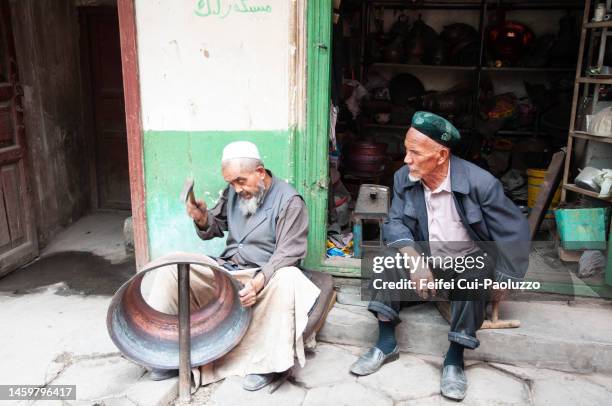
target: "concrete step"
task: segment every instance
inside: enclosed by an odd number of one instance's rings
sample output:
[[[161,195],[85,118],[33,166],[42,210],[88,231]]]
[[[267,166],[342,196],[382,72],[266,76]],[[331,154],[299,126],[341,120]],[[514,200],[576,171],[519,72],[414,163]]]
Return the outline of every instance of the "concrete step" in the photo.
[[[562,371],[584,373],[599,372],[612,373],[612,308],[608,305],[598,306],[576,305],[566,302],[504,302],[500,307],[500,316],[506,319],[520,319],[521,328],[480,330],[477,335],[482,344],[478,349],[466,352],[466,358],[518,365],[528,365]],[[403,309],[400,314],[403,321],[398,326],[396,332],[401,351],[440,356],[444,354],[448,347],[447,334],[450,326],[431,302]],[[376,342],[378,331],[376,319],[354,295],[340,294],[339,301],[329,314],[326,322],[317,339],[324,342],[368,347]]]

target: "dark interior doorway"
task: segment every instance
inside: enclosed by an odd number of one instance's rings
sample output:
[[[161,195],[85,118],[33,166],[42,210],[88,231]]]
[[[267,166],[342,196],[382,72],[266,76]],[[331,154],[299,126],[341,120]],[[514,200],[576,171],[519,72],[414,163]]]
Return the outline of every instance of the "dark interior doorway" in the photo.
[[[118,17],[116,8],[106,7],[84,7],[79,9],[81,21],[83,74],[85,92],[90,95],[91,105],[87,107],[88,125],[91,135],[90,141],[93,147],[91,168],[93,188],[92,205],[94,209],[130,209],[130,192],[126,127]]]

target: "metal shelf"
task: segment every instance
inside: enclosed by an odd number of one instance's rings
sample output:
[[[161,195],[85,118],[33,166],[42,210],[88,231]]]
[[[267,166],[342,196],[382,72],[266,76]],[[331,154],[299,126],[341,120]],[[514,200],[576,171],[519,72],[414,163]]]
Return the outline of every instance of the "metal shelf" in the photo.
[[[524,130],[498,130],[495,134],[508,137],[524,137],[544,135],[547,133],[541,132],[532,131]],[[402,125],[385,124],[367,123],[363,123],[363,127],[366,128],[386,130],[402,130],[406,131],[410,128],[410,124]],[[462,133],[471,132],[471,129],[464,128],[466,129],[457,129]]]
[[[598,79],[598,78],[581,77],[576,80],[579,83],[601,84],[612,84],[612,78],[608,78],[606,79],[602,78]]]
[[[562,186],[564,189],[584,195],[604,201],[612,203],[612,197],[603,198],[599,197],[598,193],[596,192],[591,191],[578,187],[574,184],[566,184]]]
[[[441,0],[421,3],[412,5],[405,0],[367,0],[366,3],[373,6],[380,5],[389,8],[416,9],[469,9],[476,10],[481,8],[485,2],[488,9],[494,9],[498,6],[497,1],[465,1]],[[519,1],[503,1],[499,6],[507,10],[532,9],[539,9],[543,10],[552,9],[582,9],[583,5],[582,2],[574,1],[546,1],[542,2],[525,0]]]
[[[537,136],[544,135],[547,133],[539,131],[541,132],[539,132],[526,130],[498,130],[495,135],[499,135],[509,137],[522,137]]]
[[[591,135],[584,131],[570,131],[570,136],[583,139],[590,140],[598,142],[607,143],[612,143],[612,137],[599,136]]]
[[[366,3],[371,6],[385,6],[386,8],[409,9],[464,9],[479,10],[482,6],[482,1],[462,1],[442,0],[427,2],[416,4],[411,4],[405,0],[366,0]]]
[[[513,72],[563,72],[572,73],[576,71],[576,68],[564,68],[546,67],[540,68],[518,67],[502,67],[500,68],[490,67],[482,67],[482,71],[493,72],[497,71],[504,72],[502,71]]]
[[[436,70],[447,70],[470,71],[474,71],[478,68],[475,66],[462,66],[440,65],[411,64],[393,63],[372,63],[369,67],[380,68],[385,68],[397,70],[406,70],[421,69],[425,70],[429,69]]]
[[[366,128],[382,129],[395,130],[407,130],[409,129],[411,125],[410,124],[402,125],[383,124],[369,123],[365,123],[362,125]]]
[[[475,71],[479,66],[464,66],[442,65],[409,64],[397,63],[383,63],[377,62],[370,65],[373,68],[385,68],[397,70],[413,70],[417,69],[428,70],[430,69],[435,70],[446,70],[469,71]],[[552,72],[564,72],[571,73],[575,72],[576,68],[561,68],[549,67],[541,68],[519,67],[504,67],[498,68],[487,66],[481,66],[482,71],[493,72],[541,72],[545,73]]]
[[[536,10],[559,9],[582,9],[585,4],[581,1],[532,1],[528,0],[502,1],[499,5],[497,0],[487,1],[487,8],[494,9],[500,7],[506,10],[514,10],[529,9]]]
[[[364,123],[361,125],[365,128],[379,129],[386,130],[400,130],[407,131],[411,126],[411,124],[402,125],[384,124],[368,123]],[[472,132],[473,131],[468,128],[464,128],[464,129],[459,128],[458,130],[462,133]]]
[[[590,29],[599,28],[612,28],[612,21],[603,21],[601,22],[592,22],[585,24],[584,28],[592,28]]]

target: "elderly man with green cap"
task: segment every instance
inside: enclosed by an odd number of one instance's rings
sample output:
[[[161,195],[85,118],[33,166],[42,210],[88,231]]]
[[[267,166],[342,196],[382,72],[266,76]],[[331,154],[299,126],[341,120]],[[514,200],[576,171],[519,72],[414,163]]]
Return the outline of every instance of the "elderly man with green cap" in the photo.
[[[443,285],[434,283],[440,280],[466,280],[517,281],[523,278],[528,266],[529,246],[529,230],[527,220],[518,208],[505,196],[501,183],[491,174],[477,166],[451,154],[451,150],[461,139],[459,131],[447,120],[433,113],[420,111],[414,114],[411,127],[405,136],[406,164],[395,173],[391,209],[382,229],[386,255],[414,259],[412,268],[390,268],[380,275],[387,282],[397,282],[408,279],[414,283],[411,295],[399,295],[395,289],[373,289],[368,309],[378,318],[379,334],[378,342],[353,364],[350,371],[361,376],[374,373],[385,364],[399,358],[399,350],[395,336],[395,326],[400,322],[399,311],[413,296],[420,300],[442,296],[442,289],[451,306],[450,331],[447,336],[450,344],[445,356],[441,380],[442,396],[460,401],[466,396],[467,380],[464,372],[463,353],[465,348],[474,349],[480,345],[476,335],[486,316],[486,299],[491,297],[488,289],[460,290],[457,285]],[[426,262],[424,258],[452,258],[449,267],[441,267],[439,262]],[[464,272],[456,264],[482,264]],[[432,339],[428,337],[418,337],[419,331],[410,331],[415,339]],[[498,290],[493,293],[493,298],[500,298],[504,293]]]

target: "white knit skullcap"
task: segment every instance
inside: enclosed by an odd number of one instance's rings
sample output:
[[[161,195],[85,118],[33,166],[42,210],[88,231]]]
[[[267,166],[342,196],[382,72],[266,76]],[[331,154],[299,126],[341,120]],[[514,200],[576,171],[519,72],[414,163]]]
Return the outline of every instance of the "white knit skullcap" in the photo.
[[[222,162],[225,161],[238,158],[250,158],[254,159],[261,160],[259,152],[257,147],[254,143],[247,141],[237,141],[229,144],[225,146],[223,151],[222,158]]]

